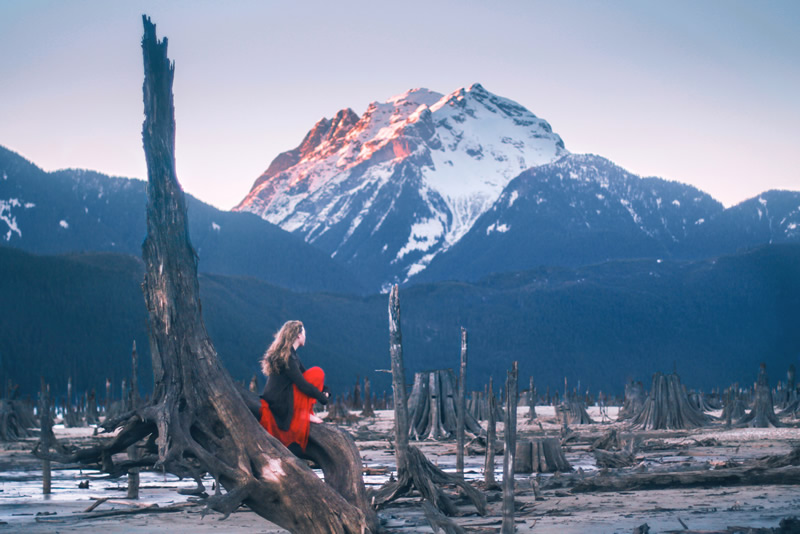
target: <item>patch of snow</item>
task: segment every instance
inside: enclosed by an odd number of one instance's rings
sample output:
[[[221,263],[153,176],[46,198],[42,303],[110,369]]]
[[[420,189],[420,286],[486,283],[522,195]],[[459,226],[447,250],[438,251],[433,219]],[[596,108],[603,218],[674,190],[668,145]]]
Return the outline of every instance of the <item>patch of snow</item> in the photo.
[[[0,220],[6,223],[9,229],[4,236],[5,241],[9,242],[15,232],[21,239],[21,232],[17,224],[16,218],[12,215],[11,210],[12,207],[20,207],[19,199],[13,198],[8,200],[0,200]]]
[[[518,191],[514,190],[516,191],[512,191],[509,197],[508,205],[509,209],[515,202],[519,196],[519,195]]]
[[[211,226],[213,230],[219,232],[221,228],[217,223],[212,221],[212,225]]]
[[[67,221],[66,220],[62,220],[60,221],[59,222],[59,226],[65,229],[69,229],[69,225]]]
[[[673,200],[671,204],[677,207],[680,207],[680,201],[676,199],[677,200]]]
[[[695,225],[700,225],[704,223],[705,221],[705,219],[703,218],[701,218],[694,222]]]
[[[628,200],[623,198],[620,202],[630,214],[632,218],[637,224],[641,225],[641,219],[635,211]]]
[[[488,235],[495,231],[502,233],[507,232],[511,227],[504,223],[500,225],[498,221],[487,227],[486,234]]]
[[[88,213],[88,207],[85,207],[84,209],[85,213]]]
[[[762,197],[760,197],[759,196],[758,201],[762,206],[766,207],[767,203],[767,200]]]
[[[438,243],[444,232],[444,226],[440,220],[435,218],[428,218],[412,225],[408,241],[405,246],[400,249],[397,254],[394,261],[400,260],[407,254],[416,250],[424,252],[428,250],[433,246]]]
[[[6,171],[3,171],[3,179],[4,181],[7,180],[8,177]]]
[[[605,198],[606,197],[602,194],[598,193],[595,195],[598,200],[604,200]]]

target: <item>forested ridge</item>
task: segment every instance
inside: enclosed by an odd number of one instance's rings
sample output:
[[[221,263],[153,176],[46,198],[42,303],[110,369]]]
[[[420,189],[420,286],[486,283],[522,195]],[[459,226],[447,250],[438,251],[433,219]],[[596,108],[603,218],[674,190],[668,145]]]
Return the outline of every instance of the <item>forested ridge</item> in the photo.
[[[616,261],[578,269],[550,268],[491,276],[476,283],[444,282],[404,288],[403,330],[408,371],[458,366],[460,326],[470,329],[471,370],[469,387],[479,388],[490,374],[499,379],[512,360],[519,360],[521,377],[533,374],[539,387],[562,387],[565,375],[572,385],[621,392],[627,378],[648,381],[652,372],[678,370],[688,387],[708,388],[752,381],[759,362],[765,361],[778,379],[800,354],[800,278],[800,245],[770,245],[740,254],[698,262]],[[140,356],[140,383],[145,394],[152,383],[141,284],[144,270],[140,259],[120,254],[102,253],[38,256],[10,248],[0,248],[0,300],[4,303],[0,334],[0,374],[20,384],[23,394],[35,393],[42,374],[57,392],[65,392],[68,375],[73,377],[76,391],[94,387],[101,391],[109,377],[115,386],[130,373],[130,350],[135,339]],[[339,393],[351,387],[357,376],[369,376],[377,393],[389,388],[389,375],[374,370],[388,368],[385,295],[355,296],[330,293],[295,293],[253,278],[200,275],[201,295],[206,326],[223,362],[236,379],[247,380],[259,370],[257,362],[279,325],[291,318],[303,319],[310,334],[303,361],[325,367],[331,387]]]

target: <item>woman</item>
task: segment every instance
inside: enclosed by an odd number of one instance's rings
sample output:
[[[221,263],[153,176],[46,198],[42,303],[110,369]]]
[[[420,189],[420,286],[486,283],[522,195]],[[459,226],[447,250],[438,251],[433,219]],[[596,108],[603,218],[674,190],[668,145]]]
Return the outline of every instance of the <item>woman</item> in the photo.
[[[321,419],[312,413],[313,404],[318,401],[324,405],[328,403],[328,396],[323,392],[324,382],[324,373],[321,368],[315,367],[305,370],[296,353],[296,349],[305,344],[306,336],[303,324],[299,321],[287,321],[275,335],[274,340],[264,355],[261,362],[262,369],[268,380],[261,396],[260,423],[269,433],[277,438],[287,447],[296,442],[304,452],[308,442],[310,422],[321,423]]]

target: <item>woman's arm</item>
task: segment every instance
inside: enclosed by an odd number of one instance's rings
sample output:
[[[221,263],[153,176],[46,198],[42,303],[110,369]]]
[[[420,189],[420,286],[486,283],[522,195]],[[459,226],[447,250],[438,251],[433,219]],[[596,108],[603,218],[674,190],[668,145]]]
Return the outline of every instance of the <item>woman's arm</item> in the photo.
[[[328,397],[316,387],[305,379],[300,369],[302,365],[296,356],[291,356],[288,363],[287,375],[300,391],[306,395],[314,398],[323,405],[328,405]]]

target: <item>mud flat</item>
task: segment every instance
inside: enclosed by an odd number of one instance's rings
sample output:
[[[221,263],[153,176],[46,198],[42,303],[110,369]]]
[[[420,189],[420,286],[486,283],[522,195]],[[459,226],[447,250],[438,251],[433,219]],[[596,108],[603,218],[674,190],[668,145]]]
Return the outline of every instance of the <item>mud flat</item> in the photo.
[[[800,515],[800,477],[778,485],[705,485],[648,490],[575,492],[576,483],[596,477],[616,477],[640,473],[651,473],[725,470],[767,456],[788,455],[800,442],[800,428],[750,429],[727,429],[719,422],[697,430],[630,432],[625,424],[615,422],[617,409],[611,407],[604,419],[596,407],[588,410],[597,424],[571,426],[572,436],[564,445],[565,456],[575,469],[574,473],[515,476],[518,533],[629,533],[646,522],[651,532],[722,531],[732,526],[776,528],[783,518]],[[192,488],[195,483],[159,473],[143,472],[139,501],[125,500],[126,478],[111,480],[94,471],[62,469],[54,470],[52,495],[42,496],[40,463],[30,453],[36,440],[0,444],[0,531],[33,533],[42,532],[72,532],[139,533],[161,531],[278,533],[286,532],[243,507],[222,522],[214,512],[203,516],[203,507],[176,492],[180,487]],[[363,419],[349,428],[362,452],[367,487],[376,488],[385,482],[395,467],[391,441],[392,411],[379,411],[374,418]],[[635,439],[635,466],[617,469],[598,469],[590,444],[609,430],[616,429],[624,439]],[[416,498],[404,498],[378,512],[388,532],[432,532]],[[519,407],[517,439],[560,437],[562,430],[550,406],[537,407],[538,421],[527,423],[527,408]],[[480,517],[465,503],[461,508],[464,515],[454,520],[468,532],[496,532],[501,524],[500,491],[488,491],[489,515]],[[413,442],[430,460],[447,471],[455,471],[455,442]],[[482,488],[484,455],[468,454],[465,458],[465,476]],[[58,439],[87,444],[95,439],[92,428],[71,429],[55,428]],[[502,453],[496,459],[495,477],[502,481]],[[480,451],[479,443],[467,449]],[[88,489],[78,486],[88,480]],[[539,488],[538,499],[533,485]]]

